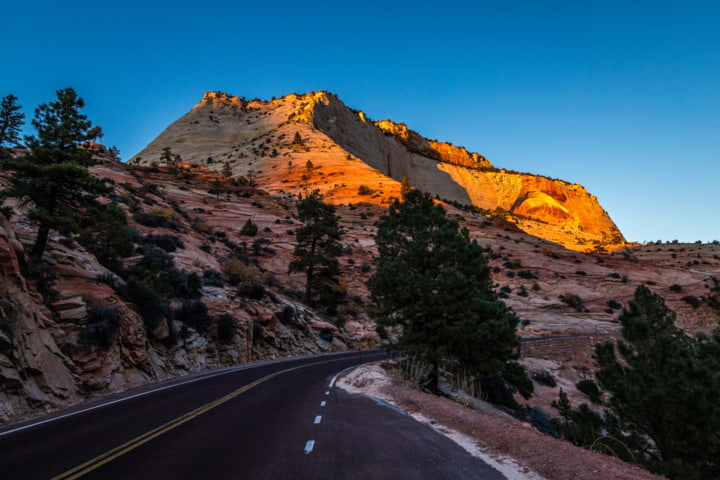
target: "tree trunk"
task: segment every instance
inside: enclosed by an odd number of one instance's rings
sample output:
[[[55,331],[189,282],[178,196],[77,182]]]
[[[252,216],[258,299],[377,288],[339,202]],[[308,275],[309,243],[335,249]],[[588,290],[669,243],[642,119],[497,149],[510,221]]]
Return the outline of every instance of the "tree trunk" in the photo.
[[[311,293],[311,284],[313,276],[314,270],[314,265],[309,265],[308,268],[306,278],[306,284],[304,298],[304,302],[308,305],[310,305]]]
[[[49,228],[41,224],[39,228],[38,234],[30,255],[33,260],[40,261],[47,244],[49,233]]]

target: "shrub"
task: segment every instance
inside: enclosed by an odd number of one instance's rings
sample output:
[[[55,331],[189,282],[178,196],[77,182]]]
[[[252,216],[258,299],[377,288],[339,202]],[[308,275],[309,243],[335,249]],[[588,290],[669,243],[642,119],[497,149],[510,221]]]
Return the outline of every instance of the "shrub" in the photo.
[[[247,282],[242,285],[239,290],[242,295],[248,298],[256,300],[262,299],[265,295],[267,293],[265,289],[259,282],[255,281],[250,281],[252,282]]]
[[[606,302],[607,306],[614,310],[618,310],[622,309],[622,305],[618,302],[613,299],[611,299]]]
[[[588,396],[594,404],[600,404],[601,392],[597,385],[595,381],[588,379],[584,379],[576,384],[576,388],[581,392]]]
[[[248,236],[254,236],[258,233],[258,229],[257,225],[250,220],[249,218],[242,228],[240,232],[241,235]]]
[[[582,311],[584,308],[582,303],[582,299],[577,295],[569,292],[566,292],[558,297],[561,301],[561,302],[573,308],[577,311]]]
[[[202,284],[200,277],[194,272],[188,274],[186,271],[173,269],[171,272],[171,280],[173,287],[173,293],[175,298],[188,299],[196,299],[201,297],[200,289]]]
[[[364,196],[371,195],[374,191],[366,185],[360,185],[358,189],[358,195]]]
[[[698,308],[700,305],[700,301],[697,297],[692,295],[688,295],[681,298],[683,301],[694,308]]]
[[[223,273],[226,279],[229,284],[235,286],[243,282],[249,282],[253,280],[257,277],[257,271],[253,268],[237,258],[230,258],[222,267]]]
[[[477,380],[479,389],[483,398],[487,401],[494,404],[505,406],[514,409],[519,407],[513,396],[515,389],[500,375],[496,373],[490,374],[479,376]]]
[[[207,269],[203,271],[203,277],[201,283],[205,286],[224,287],[224,283],[221,272],[213,269]]]
[[[176,235],[169,234],[165,234],[157,235],[150,234],[145,237],[145,241],[149,242],[158,247],[166,252],[173,252],[180,248],[184,248],[184,245],[181,239]]]
[[[531,425],[539,431],[552,436],[555,438],[561,438],[556,427],[548,414],[538,407],[534,407],[530,410],[529,417]]]
[[[682,286],[681,286],[677,284],[674,284],[669,287],[670,292],[671,291],[674,292],[678,292],[682,291]]]
[[[236,331],[235,319],[231,314],[226,313],[221,315],[216,319],[217,325],[217,334],[218,340],[221,344],[228,345],[233,343]]]
[[[199,333],[203,333],[207,332],[212,321],[212,319],[208,314],[207,306],[200,300],[188,300],[183,302],[182,306],[174,310],[174,318],[177,320],[194,329]]]
[[[117,307],[100,306],[90,310],[86,323],[85,329],[82,334],[82,341],[86,348],[93,346],[97,346],[103,349],[108,349],[114,342],[119,332],[122,322],[121,313]]]
[[[524,285],[521,285],[518,291],[517,290],[517,295],[520,296],[524,297],[528,297],[529,294]]]
[[[126,284],[126,293],[125,298],[136,306],[138,312],[143,319],[147,331],[151,331],[157,328],[161,322],[165,320],[167,310],[167,306],[158,293],[149,288],[135,278],[130,278]]]
[[[536,381],[538,384],[552,388],[556,387],[557,383],[555,379],[551,373],[545,370],[541,371],[537,371],[532,373],[532,379]]]
[[[277,314],[279,321],[284,325],[288,325],[293,321],[295,314],[295,309],[290,305],[285,305],[282,311]]]
[[[531,272],[527,270],[521,270],[516,274],[520,277],[526,279],[538,279],[538,277]]]
[[[320,330],[319,337],[328,342],[332,342],[333,338],[333,334],[331,329],[327,327],[325,327]]]

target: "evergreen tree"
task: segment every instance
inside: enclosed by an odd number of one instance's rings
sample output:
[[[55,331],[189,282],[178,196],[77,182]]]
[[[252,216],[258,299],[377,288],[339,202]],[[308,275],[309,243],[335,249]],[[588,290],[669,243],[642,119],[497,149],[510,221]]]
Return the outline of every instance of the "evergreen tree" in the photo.
[[[403,202],[395,201],[379,225],[376,239],[379,255],[375,262],[376,271],[367,282],[371,295],[373,315],[380,327],[400,325],[404,328],[395,348],[408,352],[433,366],[433,388],[435,388],[439,366],[467,369],[478,374],[500,373],[504,370],[508,361],[518,358],[520,345],[516,330],[518,319],[506,305],[496,297],[484,251],[475,241],[471,241],[466,230],[460,230],[456,221],[447,218],[443,209],[427,194],[412,190],[406,194]]]
[[[115,203],[102,204],[98,203],[89,207],[81,220],[81,228],[78,240],[95,255],[101,264],[116,272],[120,270],[121,265],[118,259],[131,254],[133,247],[133,236],[127,225],[127,216],[124,210]]]
[[[39,224],[38,234],[31,252],[32,259],[39,260],[46,246],[50,229],[65,234],[78,231],[80,214],[87,206],[92,205],[96,197],[110,190],[104,182],[90,174],[88,167],[94,164],[93,151],[85,145],[90,138],[88,133],[92,128],[91,122],[79,111],[85,104],[72,88],[57,90],[57,101],[37,107],[32,125],[37,129],[37,136],[25,137],[31,152],[22,158],[8,160],[2,163],[3,169],[13,170],[12,185],[5,193],[11,196],[21,198],[23,202],[34,204],[27,217]]]
[[[303,142],[300,134],[299,131],[296,131],[292,142],[293,145],[302,145]]]
[[[335,206],[325,203],[324,198],[317,189],[304,196],[300,194],[297,206],[299,220],[306,224],[296,230],[296,237],[297,245],[294,251],[295,259],[290,263],[289,272],[305,272],[306,278],[304,301],[309,304],[314,303],[318,299],[330,303],[335,300],[333,292],[338,287],[339,263],[337,259],[341,254],[340,231]]]
[[[221,172],[224,177],[228,178],[232,176],[232,169],[229,161],[225,161]]]
[[[21,128],[24,123],[25,114],[19,112],[21,107],[16,105],[17,97],[11,94],[2,98],[0,105],[0,157],[3,153],[2,147],[6,145],[10,145],[18,143],[20,138],[19,136]]]
[[[596,346],[596,358],[600,367],[597,376],[601,386],[611,393],[610,406],[620,422],[621,431],[626,432],[625,442],[636,454],[637,459],[651,470],[676,479],[697,479],[720,478],[720,332],[716,332],[713,339],[705,337],[693,338],[675,326],[676,316],[664,303],[663,299],[644,286],[636,288],[634,299],[620,317],[623,339],[615,344],[608,342]]]
[[[242,228],[240,232],[241,235],[250,236],[255,236],[258,232],[258,228],[256,224],[250,219],[249,218]]]
[[[164,147],[162,150],[160,157],[160,161],[165,164],[170,165],[174,163],[174,156],[170,147]]]

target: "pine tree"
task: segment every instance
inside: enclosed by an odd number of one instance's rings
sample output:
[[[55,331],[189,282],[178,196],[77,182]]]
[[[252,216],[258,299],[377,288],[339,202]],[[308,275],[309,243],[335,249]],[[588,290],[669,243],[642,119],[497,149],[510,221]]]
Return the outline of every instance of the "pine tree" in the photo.
[[[18,143],[20,139],[19,134],[24,121],[25,115],[18,111],[22,108],[16,104],[18,98],[11,94],[2,98],[0,105],[0,156],[3,152],[2,146],[9,145]]]
[[[634,299],[620,317],[623,339],[615,344],[608,342],[596,346],[596,356],[600,369],[597,374],[600,385],[611,393],[610,405],[621,424],[619,430],[626,432],[625,443],[638,454],[638,460],[651,470],[678,479],[720,478],[720,330],[712,339],[705,337],[693,338],[675,326],[676,316],[664,303],[663,299],[644,286],[636,288]]]
[[[401,325],[404,329],[395,347],[408,352],[433,366],[433,380],[437,380],[438,369],[441,364],[449,368],[462,368],[478,374],[502,372],[509,360],[518,358],[520,345],[516,332],[518,319],[507,306],[496,297],[484,251],[475,241],[470,241],[467,230],[460,230],[456,221],[447,218],[443,209],[427,194],[412,190],[406,194],[403,202],[395,201],[379,225],[376,239],[379,255],[375,262],[376,270],[367,283],[371,296],[371,310],[379,327]]]
[[[296,131],[292,142],[293,145],[302,145],[303,141],[299,131]]]
[[[229,161],[225,161],[221,172],[222,175],[227,178],[231,177],[233,172]]]
[[[164,147],[161,152],[160,161],[165,164],[170,165],[174,163],[174,156],[170,147]]]
[[[97,196],[106,193],[110,190],[103,181],[95,177],[88,171],[88,167],[94,164],[93,151],[85,145],[90,139],[88,132],[92,129],[92,123],[79,111],[85,104],[72,88],[57,90],[57,101],[37,107],[32,125],[37,129],[37,136],[25,137],[30,151],[25,157],[3,161],[2,168],[14,171],[12,179],[13,185],[4,192],[34,206],[28,213],[28,218],[39,224],[38,234],[31,252],[32,259],[39,260],[45,250],[50,229],[65,234],[78,231],[80,215],[85,208],[93,204]]]
[[[296,237],[297,245],[294,251],[295,259],[290,263],[289,272],[304,272],[306,277],[304,301],[309,304],[315,303],[317,299],[330,303],[335,301],[333,293],[338,284],[337,278],[340,272],[338,258],[341,254],[340,231],[335,207],[324,202],[324,198],[317,189],[304,196],[300,194],[297,206],[299,220],[306,225],[296,230]]]

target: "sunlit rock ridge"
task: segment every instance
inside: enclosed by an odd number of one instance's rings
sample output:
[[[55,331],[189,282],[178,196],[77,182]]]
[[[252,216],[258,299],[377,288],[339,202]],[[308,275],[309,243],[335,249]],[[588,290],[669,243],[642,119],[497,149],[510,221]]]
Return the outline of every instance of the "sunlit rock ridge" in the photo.
[[[163,149],[167,147],[184,162],[205,164],[212,170],[220,171],[229,166],[233,176],[251,176],[260,187],[274,194],[294,194],[309,189],[320,189],[335,204],[366,202],[386,204],[400,195],[400,183],[405,177],[412,187],[429,192],[441,200],[479,208],[488,215],[503,216],[529,234],[581,251],[617,247],[625,242],[620,231],[593,195],[589,194],[583,186],[534,174],[520,173],[495,167],[484,156],[450,144],[427,139],[403,124],[387,120],[373,122],[363,112],[349,108],[334,94],[320,90],[302,95],[292,94],[271,101],[249,100],[219,92],[208,92],[192,110],[170,125],[144,149],[131,159],[130,163],[145,165],[160,163]],[[295,141],[298,132],[303,142]]]

